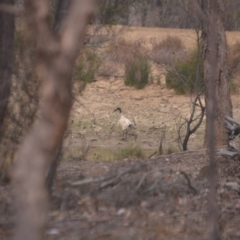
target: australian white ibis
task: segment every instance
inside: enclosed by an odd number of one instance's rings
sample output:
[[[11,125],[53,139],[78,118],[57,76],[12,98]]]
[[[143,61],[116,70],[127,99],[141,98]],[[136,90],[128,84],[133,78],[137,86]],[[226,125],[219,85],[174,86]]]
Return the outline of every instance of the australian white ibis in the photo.
[[[124,116],[123,117],[122,111],[120,107],[117,108],[112,112],[119,111],[120,115],[120,118],[118,122],[118,125],[121,125],[123,132],[123,138],[121,139],[126,140],[127,138],[128,130],[131,129],[135,129],[134,124],[128,119]]]

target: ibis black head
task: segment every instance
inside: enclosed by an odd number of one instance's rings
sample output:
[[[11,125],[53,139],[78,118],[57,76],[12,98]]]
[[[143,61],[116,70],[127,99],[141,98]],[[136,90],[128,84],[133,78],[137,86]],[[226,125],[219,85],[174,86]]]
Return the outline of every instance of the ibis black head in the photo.
[[[113,112],[118,111],[121,113],[122,111],[120,107],[116,108]]]

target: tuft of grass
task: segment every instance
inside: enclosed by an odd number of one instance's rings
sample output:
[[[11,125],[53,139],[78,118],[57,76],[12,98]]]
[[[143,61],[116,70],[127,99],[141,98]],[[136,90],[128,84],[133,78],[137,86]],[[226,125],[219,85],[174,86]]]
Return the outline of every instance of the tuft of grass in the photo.
[[[183,59],[176,62],[170,71],[169,69],[166,75],[166,84],[167,88],[172,89],[174,89],[175,93],[178,94],[185,94],[199,91],[202,87],[204,85],[203,70],[203,61],[198,51],[196,50],[195,50],[189,54],[188,58]]]
[[[129,146],[120,150],[116,153],[117,158],[119,159],[123,159],[131,157],[142,158],[145,156],[144,153],[143,149],[139,146],[137,145],[133,145],[133,144]]]
[[[151,42],[152,46],[151,53],[151,59],[158,64],[162,64],[167,66],[171,66],[177,61],[184,58],[186,55],[186,50],[184,45],[182,41],[179,37],[175,36],[167,36],[166,38],[159,42],[156,41],[156,39],[152,39]]]
[[[125,85],[129,86],[133,86],[137,89],[141,89],[145,87],[148,83],[151,71],[150,63],[148,61],[144,56],[139,55],[132,58],[125,62],[125,79],[124,81]]]

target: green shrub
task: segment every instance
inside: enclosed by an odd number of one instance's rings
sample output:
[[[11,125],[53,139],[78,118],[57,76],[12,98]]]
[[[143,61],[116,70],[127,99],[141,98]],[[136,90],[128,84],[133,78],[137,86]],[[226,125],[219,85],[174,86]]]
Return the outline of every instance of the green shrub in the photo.
[[[150,70],[150,65],[148,61],[145,57],[141,55],[138,55],[134,57],[129,59],[125,62],[125,85],[129,86],[133,86],[137,89],[141,89],[145,87],[148,84],[148,80],[150,75],[151,68]]]
[[[79,86],[79,90],[82,91],[85,87],[87,83],[90,83],[95,81],[95,76],[100,66],[100,61],[96,53],[91,50],[87,48],[81,52],[81,53],[78,61],[75,68],[75,79],[77,83]]]
[[[202,59],[199,55],[198,51],[195,50],[195,51],[190,54],[189,57],[182,60],[177,61],[174,65],[172,69],[167,72],[166,77],[166,84],[167,88],[172,89],[178,94],[185,94],[199,91],[202,87],[204,85],[203,72],[203,63]]]

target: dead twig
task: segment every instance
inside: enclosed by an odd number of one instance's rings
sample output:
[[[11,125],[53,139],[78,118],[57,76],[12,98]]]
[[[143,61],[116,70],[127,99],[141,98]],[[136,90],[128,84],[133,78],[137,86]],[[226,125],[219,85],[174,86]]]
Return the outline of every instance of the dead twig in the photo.
[[[154,152],[147,157],[148,159],[155,155],[157,152],[156,151]]]
[[[197,194],[198,192],[192,185],[190,180],[188,176],[184,171],[180,171],[180,173],[184,176],[187,181],[187,184],[189,188],[193,193],[193,194]]]

